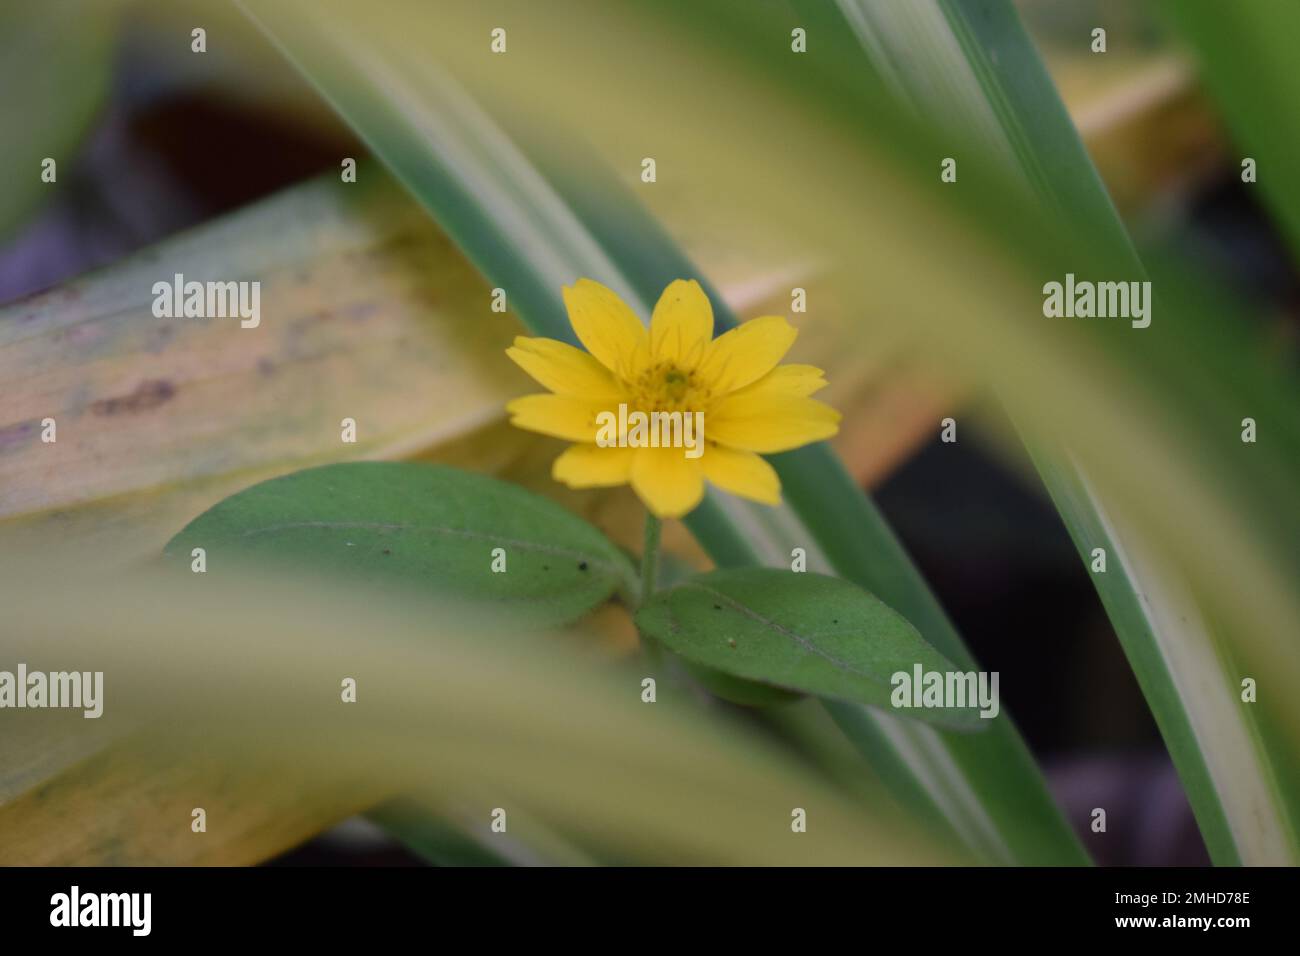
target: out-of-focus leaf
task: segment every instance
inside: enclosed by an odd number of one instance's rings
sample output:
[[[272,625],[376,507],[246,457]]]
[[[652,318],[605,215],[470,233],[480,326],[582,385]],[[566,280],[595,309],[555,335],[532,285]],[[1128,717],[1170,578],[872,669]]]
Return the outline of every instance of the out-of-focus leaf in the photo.
[[[113,563],[153,555],[184,523],[221,498],[256,481],[305,466],[352,457],[393,457],[445,443],[504,417],[503,403],[526,388],[527,380],[501,359],[517,328],[511,317],[490,312],[490,292],[424,216],[379,173],[363,169],[359,183],[313,182],[194,230],[74,282],[0,310],[0,514],[4,539],[36,548],[51,534],[78,539]],[[231,319],[156,318],[151,287],[179,273],[188,278],[261,281],[261,324],[247,330]],[[356,444],[340,441],[344,418],[356,421]],[[42,443],[43,419],[56,420],[57,442]]]
[[[1284,863],[1289,861],[1287,842],[1280,835],[1279,801],[1264,757],[1267,753],[1255,715],[1243,710],[1229,654],[1175,570],[1163,564],[1111,515],[1061,449],[1050,455],[1040,448],[1032,448],[1037,465],[1086,567],[1095,565],[1098,547],[1108,560],[1105,573],[1094,573],[1097,590],[1171,755],[1212,859],[1220,865]]]
[[[150,726],[144,758],[106,754],[20,787],[0,804],[0,860],[13,864],[56,862],[247,862],[284,848],[365,803],[401,793],[436,807],[470,806],[485,823],[496,807],[525,810],[507,828],[528,842],[529,817],[645,862],[772,863],[939,863],[953,858],[906,827],[886,806],[858,806],[741,723],[665,695],[651,707],[641,701],[640,673],[595,659],[578,642],[520,634],[505,618],[453,606],[385,597],[364,587],[327,589],[271,573],[243,579],[138,572],[105,577],[81,567],[94,556],[51,548],[44,562],[0,550],[0,576],[9,586],[0,660],[25,660],[44,669],[87,669],[104,672],[104,727],[109,731]],[[6,735],[26,736],[66,713],[27,709],[6,716]],[[804,835],[789,832],[791,807],[804,807],[812,824]],[[208,807],[207,834],[192,833],[190,810]],[[356,679],[356,704],[341,701],[341,679]],[[194,767],[234,765],[249,775],[195,772]],[[231,841],[230,850],[204,850],[203,840]]]
[[[193,548],[203,548],[207,574],[269,562],[305,571],[309,569],[376,586],[397,586],[485,602],[525,614],[530,622],[543,626],[575,619],[619,590],[634,593],[636,573],[629,560],[593,526],[551,502],[511,484],[453,468],[412,463],[358,462],[316,467],[263,482],[225,499],[190,523],[168,544],[163,557],[181,568],[191,565]]]
[[[6,170],[6,184],[0,192],[0,244],[10,238],[15,228],[44,197],[53,196],[69,178],[76,155],[76,147],[107,93],[113,28],[120,2],[111,0],[86,4],[73,0],[44,0],[38,3],[9,3],[0,10],[0,111],[0,169]],[[43,179],[45,159],[55,160],[55,182]]]
[[[431,806],[416,800],[401,798],[383,803],[367,813],[367,818],[376,823],[413,853],[436,866],[590,866],[594,861],[582,851],[550,831],[544,822],[513,806],[509,812],[510,829],[503,833],[493,831],[491,818],[466,802],[458,809]]]
[[[383,799],[388,794],[382,784],[294,767],[293,762],[249,751],[233,757],[232,752],[208,753],[202,737],[187,739],[152,734],[126,739],[21,790],[12,800],[0,800],[0,863],[7,865],[52,866],[252,865],[289,850],[332,825]],[[204,810],[206,832],[194,832],[193,809]],[[70,739],[85,739],[83,728]]]
[[[1239,171],[1247,156],[1256,162],[1256,186],[1276,213],[1295,253],[1300,259],[1300,186],[1294,175],[1296,157],[1300,155],[1300,124],[1295,105],[1300,94],[1300,79],[1295,70],[1296,44],[1300,31],[1300,6],[1287,0],[1260,0],[1244,3],[1218,3],[1213,0],[1162,0],[1160,7],[1196,53],[1201,78],[1222,108],[1221,116],[1240,149],[1231,165]]]

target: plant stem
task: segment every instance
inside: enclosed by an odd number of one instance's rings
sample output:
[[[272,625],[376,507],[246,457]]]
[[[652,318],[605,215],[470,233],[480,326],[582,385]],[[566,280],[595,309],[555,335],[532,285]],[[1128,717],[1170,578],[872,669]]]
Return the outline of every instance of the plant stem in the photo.
[[[641,588],[639,605],[644,606],[655,592],[659,558],[661,530],[661,521],[647,509],[641,567]]]
[[[644,532],[643,549],[641,564],[639,607],[645,606],[655,592],[659,559],[661,531],[661,521],[647,509]],[[661,650],[656,641],[638,627],[642,650],[651,666],[658,669],[663,659]]]

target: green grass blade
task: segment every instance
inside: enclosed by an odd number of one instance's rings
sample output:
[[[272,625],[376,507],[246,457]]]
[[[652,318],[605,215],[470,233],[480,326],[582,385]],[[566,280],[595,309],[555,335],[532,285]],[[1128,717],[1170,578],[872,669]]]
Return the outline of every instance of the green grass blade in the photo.
[[[596,862],[569,841],[551,831],[545,824],[519,809],[512,809],[510,817],[514,834],[492,834],[488,821],[466,800],[458,812],[416,799],[396,798],[370,810],[366,816],[411,852],[432,865],[447,867],[557,866],[589,866]]]
[[[1222,108],[1222,117],[1241,152],[1234,166],[1248,156],[1257,161],[1257,183],[1269,207],[1273,209],[1294,253],[1300,258],[1300,187],[1294,175],[1296,157],[1300,155],[1300,121],[1296,106],[1300,93],[1300,80],[1295,67],[1297,39],[1300,35],[1300,5],[1288,0],[1258,0],[1242,3],[1219,3],[1212,0],[1163,0],[1161,7],[1197,56],[1201,79]]]
[[[1266,760],[1266,748],[1258,721],[1235,699],[1232,683],[1222,680],[1227,661],[1208,624],[1180,585],[1163,578],[1153,557],[1125,539],[1077,468],[1059,448],[1052,456],[1030,446],[1039,470],[1085,564],[1091,562],[1093,548],[1104,548],[1110,564],[1105,574],[1093,574],[1093,580],[1179,773],[1212,859],[1220,865],[1261,864],[1284,865],[1293,862],[1288,847],[1285,799]]]
[[[385,803],[367,813],[366,817],[412,853],[430,865],[448,867],[499,867],[525,864],[523,860],[511,857],[485,846],[445,818],[412,801],[398,798]]]
[[[69,0],[49,0],[31,4],[7,4],[0,12],[0,88],[8,92],[0,100],[0,167],[8,171],[6,187],[0,194],[0,242],[7,240],[12,232],[45,197],[53,197],[71,175],[78,144],[95,113],[107,98],[111,63],[112,31],[121,5],[114,0],[88,5]],[[55,182],[44,179],[44,160],[54,159]]]
[[[1017,171],[1027,191],[1047,202],[1057,215],[1100,243],[1127,279],[1147,275],[1066,111],[1010,3],[997,0],[963,3],[952,0],[924,0],[904,6],[861,0],[837,0],[845,23],[852,28],[874,69],[909,106],[983,154],[986,161]],[[1179,601],[1152,561],[1129,557],[1093,579],[1164,738],[1214,860],[1223,864],[1293,861],[1299,851],[1287,796],[1276,784],[1286,765],[1253,712],[1234,705],[1222,691],[1236,684],[1212,625],[1195,607]],[[1064,445],[1026,433],[1038,471],[1085,559],[1098,546],[1111,555],[1132,554],[1107,515],[1107,506],[1079,473]],[[1218,21],[1205,31],[1229,46],[1237,41]],[[1275,155],[1295,155],[1290,144],[1267,130]],[[1174,605],[1185,610],[1179,627],[1167,615]],[[1247,123],[1268,112],[1266,106],[1245,111]],[[1183,10],[1192,20],[1208,6]]]

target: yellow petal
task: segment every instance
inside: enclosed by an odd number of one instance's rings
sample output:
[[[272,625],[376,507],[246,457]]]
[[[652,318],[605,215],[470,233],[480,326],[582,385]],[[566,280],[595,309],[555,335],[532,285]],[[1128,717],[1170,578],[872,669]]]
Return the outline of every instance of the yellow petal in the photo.
[[[708,439],[738,449],[768,454],[792,449],[808,443],[828,438],[836,433],[841,416],[835,409],[813,399],[802,398],[729,395],[706,415],[705,428]]]
[[[547,338],[532,338],[520,336],[514,340],[514,346],[505,350],[508,356],[539,383],[554,392],[568,395],[617,400],[621,393],[615,377],[591,355],[564,342]]]
[[[707,296],[697,281],[677,279],[666,287],[653,311],[650,328],[651,354],[655,360],[670,362],[682,368],[693,367],[701,360],[712,338],[713,332],[713,311]]]
[[[552,477],[572,488],[608,487],[628,483],[636,449],[621,447],[602,447],[592,444],[578,444],[570,447],[553,462]]]
[[[577,280],[574,286],[563,288],[562,293],[572,327],[585,348],[606,368],[627,380],[633,379],[640,364],[648,354],[648,333],[631,309],[611,290],[597,282],[586,278]]]
[[[655,515],[661,518],[680,517],[692,510],[702,499],[704,489],[701,459],[687,459],[682,448],[643,448],[636,449],[631,472],[631,483],[638,496]]]
[[[726,396],[726,401],[747,396],[769,398],[785,397],[790,398],[805,397],[814,393],[827,385],[823,370],[810,365],[791,364],[778,366],[756,381]]]
[[[506,411],[512,415],[511,424],[521,428],[577,442],[595,442],[599,426],[595,417],[602,411],[612,411],[607,402],[579,398],[572,396],[548,394],[536,394],[516,398],[507,404]]]
[[[779,505],[781,498],[781,484],[776,472],[768,462],[753,452],[741,451],[710,443],[701,458],[705,478],[719,488],[737,495],[771,505]]]
[[[784,318],[779,316],[765,316],[748,321],[718,337],[710,344],[698,369],[700,376],[709,386],[715,395],[725,394],[750,384],[770,372],[787,352],[795,340],[798,331]]]

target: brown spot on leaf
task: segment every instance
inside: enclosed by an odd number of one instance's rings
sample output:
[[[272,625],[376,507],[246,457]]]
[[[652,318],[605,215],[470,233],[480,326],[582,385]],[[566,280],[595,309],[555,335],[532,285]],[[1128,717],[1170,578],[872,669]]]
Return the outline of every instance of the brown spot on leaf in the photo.
[[[140,383],[134,391],[127,395],[104,399],[92,403],[90,407],[91,412],[98,415],[111,415],[146,411],[164,403],[175,395],[177,389],[171,382],[164,380],[147,380]]]

